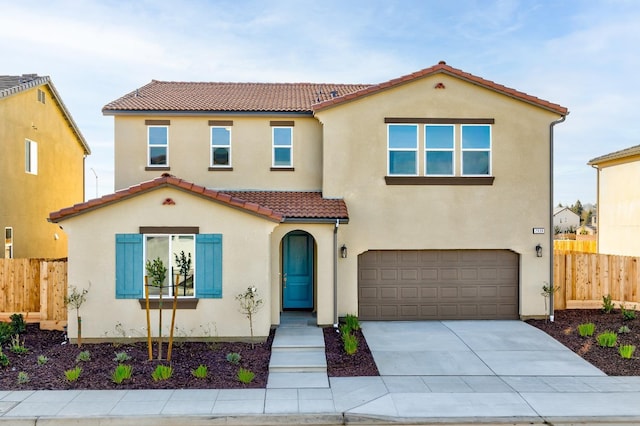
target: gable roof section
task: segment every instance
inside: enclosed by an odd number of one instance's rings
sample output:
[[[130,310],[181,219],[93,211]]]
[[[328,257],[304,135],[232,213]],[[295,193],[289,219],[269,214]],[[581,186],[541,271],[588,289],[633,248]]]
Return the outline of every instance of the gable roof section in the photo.
[[[145,112],[154,111],[177,112],[281,112],[312,114],[312,105],[330,98],[342,96],[369,86],[360,84],[275,83],[233,83],[211,82],[173,82],[152,80],[150,83],[104,106],[102,111],[106,116],[124,112]]]
[[[607,162],[626,158],[636,156],[640,156],[640,145],[639,145],[610,153],[590,160],[587,164],[590,165],[596,165]]]
[[[78,215],[82,214],[161,188],[170,187],[242,210],[276,222],[284,222],[291,219],[296,220],[314,220],[323,219],[332,221],[339,219],[344,222],[348,220],[348,215],[346,205],[342,199],[325,199],[320,192],[272,191],[223,191],[208,189],[168,174],[164,174],[160,177],[116,192],[111,194],[50,213],[48,221],[56,223]]]
[[[89,155],[91,151],[87,142],[69,112],[52,82],[49,76],[39,76],[36,74],[24,74],[20,76],[0,75],[0,100],[36,87],[47,85],[53,95],[54,100],[61,110],[65,119],[85,151],[85,155]]]
[[[365,87],[357,91],[349,93],[339,97],[316,103],[313,107],[314,112],[315,112],[367,96],[404,84],[411,82],[424,77],[441,73],[446,74],[510,97],[553,112],[564,116],[568,114],[568,109],[562,106],[527,94],[482,78],[452,67],[441,61],[440,63],[431,67],[378,84]]]

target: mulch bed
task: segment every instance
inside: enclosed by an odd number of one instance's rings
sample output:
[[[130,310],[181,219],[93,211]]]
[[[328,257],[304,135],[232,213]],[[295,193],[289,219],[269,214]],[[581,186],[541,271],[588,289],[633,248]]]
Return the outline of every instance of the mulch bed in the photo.
[[[343,348],[343,343],[339,332],[335,329],[331,327],[323,328],[327,361],[327,369],[329,377],[379,376],[377,367],[366,341],[362,333],[361,329],[352,331],[358,341],[358,349],[356,353],[352,355],[348,355]]]
[[[620,311],[615,310],[608,314],[598,310],[577,309],[573,310],[564,310],[555,312],[554,322],[543,320],[527,320],[528,323],[542,330],[557,340],[608,375],[613,376],[633,376],[640,375],[640,323],[640,319],[624,320]],[[598,346],[596,339],[597,335],[607,330],[617,332],[623,324],[631,330],[627,333],[618,333],[618,345],[625,344],[636,345],[638,349],[633,359],[624,359],[619,355],[617,347],[610,348]],[[591,337],[581,337],[577,330],[577,326],[586,323],[595,323],[595,334]]]

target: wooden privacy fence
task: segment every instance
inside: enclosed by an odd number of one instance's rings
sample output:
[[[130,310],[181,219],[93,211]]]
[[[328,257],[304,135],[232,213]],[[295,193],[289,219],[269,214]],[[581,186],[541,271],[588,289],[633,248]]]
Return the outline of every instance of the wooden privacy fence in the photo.
[[[10,316],[15,313],[23,314],[27,322],[39,322],[42,329],[63,329],[67,322],[67,309],[64,303],[67,286],[67,260],[15,259],[0,259],[0,321],[8,321]]]
[[[554,297],[554,309],[558,310],[567,309],[592,309],[602,307],[603,296],[610,295],[617,309],[620,303],[625,303],[628,308],[635,307],[640,310],[640,270],[639,265],[640,257],[619,256],[603,254],[575,252],[554,252],[554,285],[559,288]]]
[[[597,249],[596,240],[554,240],[554,251],[572,251],[590,253],[596,253]]]

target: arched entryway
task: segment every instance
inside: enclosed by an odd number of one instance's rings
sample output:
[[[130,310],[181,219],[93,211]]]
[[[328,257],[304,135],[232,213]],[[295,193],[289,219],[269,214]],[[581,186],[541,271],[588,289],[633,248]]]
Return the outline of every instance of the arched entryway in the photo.
[[[283,310],[291,309],[306,310],[311,310],[314,306],[314,245],[314,238],[307,232],[298,230],[290,232],[284,236],[282,243],[282,306]]]

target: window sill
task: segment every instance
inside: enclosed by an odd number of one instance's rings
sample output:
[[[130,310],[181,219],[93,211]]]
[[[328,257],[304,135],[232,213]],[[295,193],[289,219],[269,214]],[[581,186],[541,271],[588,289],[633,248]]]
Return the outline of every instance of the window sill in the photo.
[[[168,166],[146,166],[145,169],[145,171],[170,171],[170,167]]]
[[[273,171],[294,171],[296,170],[292,167],[271,167],[270,170]]]
[[[233,167],[210,167],[209,166],[208,171],[233,171]]]
[[[493,185],[495,177],[494,176],[480,177],[465,177],[461,176],[441,177],[417,176],[385,176],[385,181],[387,185]]]
[[[198,298],[177,298],[177,309],[196,309],[198,304],[199,300]],[[173,308],[173,297],[168,297],[163,299],[163,303],[162,310]],[[159,300],[156,298],[149,298],[149,308],[155,310],[159,309]],[[138,299],[141,309],[146,309],[146,299]]]

